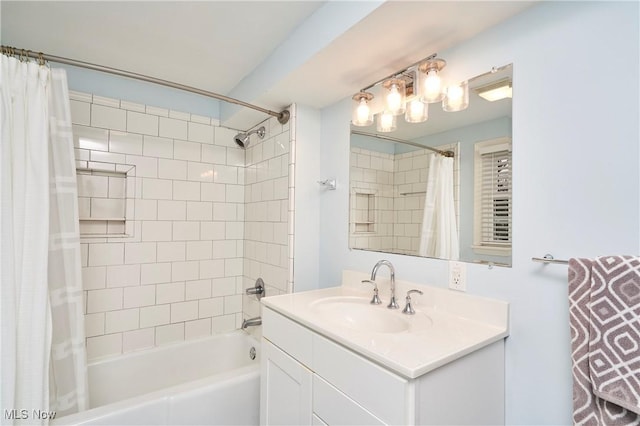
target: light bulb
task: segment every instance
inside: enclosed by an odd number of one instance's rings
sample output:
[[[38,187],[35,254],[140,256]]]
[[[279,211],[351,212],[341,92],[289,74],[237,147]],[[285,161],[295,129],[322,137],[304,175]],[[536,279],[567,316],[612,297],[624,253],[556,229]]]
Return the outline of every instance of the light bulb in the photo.
[[[426,104],[419,99],[416,98],[409,102],[405,115],[405,121],[411,123],[418,123],[426,121],[428,118],[428,104]]]
[[[367,126],[373,123],[373,117],[369,103],[373,98],[373,95],[367,92],[361,91],[352,97],[353,101],[352,119],[351,121],[353,125],[358,126]]]
[[[392,124],[393,116],[389,113],[384,113],[381,117],[381,126],[383,129],[387,129],[391,128]]]
[[[405,113],[406,87],[406,83],[403,79],[394,78],[385,81],[383,84],[384,96],[385,103],[384,110],[394,115],[399,115]]]
[[[359,124],[363,124],[368,122],[369,121],[370,111],[366,98],[362,98],[358,106],[356,111],[357,123]]]
[[[437,70],[430,70],[427,74],[424,80],[424,85],[423,100],[427,102],[439,102],[442,98],[441,83],[441,79],[438,74]]]
[[[378,115],[377,126],[377,130],[381,132],[390,132],[396,129],[396,118],[394,114],[388,111],[384,111]]]
[[[399,92],[396,84],[392,84],[387,97],[387,103],[389,110],[393,111],[393,112],[397,111],[401,108],[402,104],[402,98]]]
[[[446,89],[446,97],[443,101],[443,110],[450,112],[455,112],[463,110],[467,108],[469,104],[468,87],[468,83],[466,82],[460,83],[462,84],[448,86]]]
[[[462,100],[463,91],[461,87],[459,86],[449,86],[447,89],[447,97],[452,105],[457,105],[461,104]]]
[[[417,79],[418,83],[418,93],[420,94],[422,102],[431,103],[442,101],[445,95],[443,91],[441,75],[440,72],[446,65],[446,61],[442,59],[436,59],[435,57],[431,57],[417,67],[417,71],[419,78]]]

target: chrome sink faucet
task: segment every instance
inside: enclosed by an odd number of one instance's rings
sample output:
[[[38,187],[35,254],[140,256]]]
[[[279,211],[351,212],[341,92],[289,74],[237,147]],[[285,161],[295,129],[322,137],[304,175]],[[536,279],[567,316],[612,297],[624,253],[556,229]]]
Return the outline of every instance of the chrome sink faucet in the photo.
[[[393,309],[398,309],[399,307],[396,301],[395,296],[395,269],[392,264],[392,263],[386,260],[379,260],[375,265],[372,271],[370,280],[375,282],[376,275],[380,267],[384,265],[388,267],[390,271],[390,292],[391,294],[389,303],[386,308]]]

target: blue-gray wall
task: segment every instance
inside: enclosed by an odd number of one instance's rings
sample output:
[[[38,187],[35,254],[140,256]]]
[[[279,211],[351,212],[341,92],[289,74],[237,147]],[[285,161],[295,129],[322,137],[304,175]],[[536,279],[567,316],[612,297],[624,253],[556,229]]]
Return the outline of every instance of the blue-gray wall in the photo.
[[[78,91],[116,99],[178,111],[191,113],[208,117],[220,118],[220,102],[215,99],[175,89],[152,83],[127,78],[102,72],[56,63],[51,63],[52,67],[65,69],[67,73],[68,84],[70,90]]]
[[[490,268],[469,263],[467,289],[471,293],[510,301],[510,333],[506,348],[506,419],[508,424],[571,424],[572,394],[566,266],[534,263],[529,259],[550,252],[558,258],[640,253],[639,128],[639,2],[542,2],[529,10],[453,49],[437,53],[448,60],[448,68],[468,77],[505,64],[514,63],[513,136],[514,185],[514,223],[513,268]],[[348,187],[343,185],[320,197],[320,222],[314,224],[320,243],[320,286],[339,285],[343,269],[369,271],[381,254],[348,250]],[[350,98],[321,111],[322,129],[321,176],[335,176],[339,182],[348,182]],[[446,287],[448,262],[400,255],[385,255],[395,264],[398,279]],[[597,61],[597,52],[606,52],[607,61]],[[296,242],[296,253],[304,252],[304,242]]]

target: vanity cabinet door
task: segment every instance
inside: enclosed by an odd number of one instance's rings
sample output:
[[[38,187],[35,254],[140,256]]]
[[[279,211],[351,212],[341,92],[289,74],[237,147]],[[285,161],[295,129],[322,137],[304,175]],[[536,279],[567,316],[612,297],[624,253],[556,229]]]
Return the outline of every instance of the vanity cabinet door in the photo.
[[[312,372],[308,369],[267,340],[263,338],[262,342],[260,420],[260,425],[307,425],[312,423]]]

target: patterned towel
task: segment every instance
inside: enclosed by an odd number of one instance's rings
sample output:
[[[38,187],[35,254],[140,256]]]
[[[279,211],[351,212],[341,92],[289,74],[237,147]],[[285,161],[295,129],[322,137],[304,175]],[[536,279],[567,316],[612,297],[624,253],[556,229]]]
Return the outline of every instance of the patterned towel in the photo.
[[[640,258],[625,256],[608,256],[595,259],[570,259],[569,264],[569,284],[570,322],[572,341],[573,401],[573,419],[575,424],[596,425],[640,425]]]

